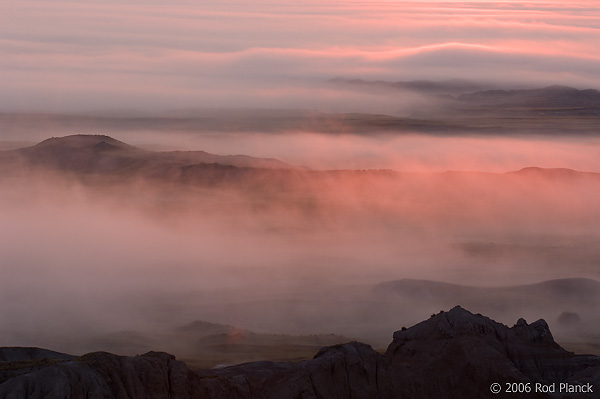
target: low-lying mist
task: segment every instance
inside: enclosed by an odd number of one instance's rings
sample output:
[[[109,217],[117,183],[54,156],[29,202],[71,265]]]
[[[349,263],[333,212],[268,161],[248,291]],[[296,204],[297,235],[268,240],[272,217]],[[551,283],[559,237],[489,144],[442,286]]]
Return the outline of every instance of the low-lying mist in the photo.
[[[294,334],[337,333],[380,345],[388,343],[393,331],[426,318],[430,313],[457,305],[422,292],[410,297],[379,295],[373,290],[378,283],[402,279],[422,279],[481,287],[517,285],[570,277],[599,279],[600,177],[594,174],[532,168],[513,173],[463,172],[397,172],[389,170],[348,170],[344,171],[255,169],[238,178],[209,184],[127,176],[72,175],[50,170],[4,175],[0,180],[0,221],[2,265],[0,284],[0,320],[4,345],[44,346],[69,352],[107,350],[96,338],[119,331],[164,332],[197,320],[227,324],[259,332]],[[526,300],[519,307],[483,304],[474,311],[490,314],[506,324],[521,316],[547,318],[551,327],[561,312],[580,310],[560,307],[549,297],[546,306],[529,309]],[[597,320],[586,318],[586,332],[597,333]]]
[[[514,116],[502,119],[486,116],[461,119],[465,126],[454,127],[455,121],[447,115],[438,115],[439,120],[397,119],[384,115],[326,113],[314,110],[240,109],[210,110],[193,109],[169,112],[157,115],[130,113],[100,116],[37,114],[0,114],[1,133],[0,150],[35,144],[49,137],[59,137],[77,134],[100,134],[110,136],[136,146],[152,150],[200,150],[219,155],[243,154],[257,157],[276,158],[293,165],[305,166],[314,169],[391,169],[401,171],[439,171],[452,170],[492,172],[506,172],[532,166],[551,168],[569,168],[584,171],[600,171],[600,162],[596,149],[600,143],[596,135],[586,130],[592,125],[595,133],[594,117],[566,117]],[[568,133],[558,134],[551,126],[570,128]],[[501,131],[492,133],[488,130],[497,123]],[[389,124],[387,131],[378,123]]]

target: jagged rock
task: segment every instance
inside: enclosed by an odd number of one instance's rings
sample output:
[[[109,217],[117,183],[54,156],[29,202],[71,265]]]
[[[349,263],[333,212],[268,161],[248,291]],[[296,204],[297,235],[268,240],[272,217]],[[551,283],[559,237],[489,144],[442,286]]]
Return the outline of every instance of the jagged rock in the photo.
[[[458,306],[447,312],[442,312],[408,329],[396,332],[385,354],[380,354],[367,345],[356,342],[322,348],[313,359],[295,364],[282,362],[254,362],[231,367],[194,372],[169,354],[151,352],[142,356],[124,357],[102,352],[89,354],[73,360],[66,360],[9,378],[0,385],[0,399],[45,398],[117,398],[122,399],[145,398],[217,398],[222,399],[245,398],[315,398],[366,398],[456,399],[493,397],[489,387],[493,382],[554,383],[564,382],[600,384],[600,357],[575,355],[556,344],[546,322],[542,320],[529,324],[521,318],[512,329],[481,315],[474,315]],[[522,394],[511,394],[511,398],[546,398],[548,394],[531,392]]]
[[[82,356],[72,361],[66,361],[13,378],[0,385],[0,398],[13,399],[23,398],[32,399],[55,398],[90,399],[101,399],[112,398],[127,399],[142,398],[146,399],[173,398],[188,399],[200,397],[216,398],[223,397],[248,397],[248,389],[238,389],[234,381],[223,381],[214,378],[207,381],[192,371],[182,362],[176,360],[174,356],[164,353],[150,352],[141,356],[129,357],[119,356],[104,352],[97,352]]]
[[[407,330],[394,332],[394,338],[386,353],[396,368],[403,366],[411,371],[415,377],[409,380],[418,387],[418,391],[425,397],[462,397],[459,395],[445,396],[449,387],[453,391],[461,391],[464,397],[476,397],[494,382],[524,382],[561,381],[583,370],[585,367],[573,361],[577,356],[561,348],[554,340],[546,322],[542,319],[528,325],[522,318],[511,328],[480,315],[474,315],[458,306],[447,312],[443,312]],[[431,379],[418,378],[419,375],[430,375]],[[430,380],[437,380],[437,384],[429,384]]]

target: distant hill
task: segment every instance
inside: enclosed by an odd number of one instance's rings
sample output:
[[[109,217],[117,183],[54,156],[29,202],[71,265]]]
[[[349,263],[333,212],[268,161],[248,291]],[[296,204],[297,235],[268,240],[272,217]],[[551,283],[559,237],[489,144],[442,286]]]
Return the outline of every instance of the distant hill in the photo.
[[[359,79],[350,79],[336,78],[330,80],[329,84],[361,91],[412,92],[431,97],[431,110],[424,106],[410,113],[412,116],[425,121],[429,119],[450,121],[465,117],[478,119],[485,118],[513,117],[526,118],[529,122],[515,128],[539,130],[530,124],[535,121],[536,116],[554,117],[567,116],[576,118],[581,117],[600,116],[600,91],[593,89],[577,89],[572,87],[556,85],[540,88],[528,88],[508,89],[504,87],[496,87],[492,84],[485,84],[462,80],[428,81],[366,81]],[[463,121],[462,131],[477,127],[472,122]],[[501,124],[495,127],[505,130],[510,120],[503,120]],[[585,123],[580,126],[573,126],[570,130],[592,127]],[[460,127],[449,125],[453,131],[461,131]],[[544,127],[545,131],[554,130],[550,124]],[[482,125],[478,133],[486,133]]]
[[[343,343],[352,341],[352,338],[334,334],[294,335],[282,334],[264,334],[220,324],[215,324],[202,321],[196,321],[176,330],[173,336],[182,345],[178,352],[187,363],[196,368],[218,365],[230,365],[243,362],[267,359],[281,361],[298,361],[308,359],[323,346]]]
[[[108,136],[104,135],[72,135],[63,137],[52,137],[30,147],[20,150],[26,153],[36,153],[52,151],[62,151],[80,149],[91,149],[98,152],[105,151],[139,151],[136,147],[132,146]]]
[[[439,307],[444,307],[451,303],[459,303],[465,306],[498,315],[503,314],[510,314],[526,311],[530,313],[543,311],[547,314],[558,314],[565,311],[587,311],[600,305],[600,282],[591,279],[581,278],[562,279],[550,280],[534,284],[493,287],[480,287],[446,283],[437,281],[405,279],[380,283],[373,288],[373,295],[395,297],[404,303],[411,302],[425,304],[432,304]]]
[[[0,124],[7,137],[19,140],[23,137],[31,137],[31,132],[51,132],[55,134],[66,135],[84,132],[107,132],[124,137],[134,131],[144,131],[158,133],[214,134],[220,132],[234,133],[257,132],[263,134],[278,134],[288,132],[315,132],[327,134],[346,134],[369,135],[384,133],[405,134],[419,133],[437,135],[459,134],[480,135],[504,134],[515,135],[534,133],[542,135],[569,134],[596,135],[600,110],[597,91],[593,89],[581,90],[559,86],[531,89],[499,87],[489,84],[458,80],[394,82],[336,78],[328,82],[336,88],[374,94],[379,93],[387,97],[386,107],[379,112],[364,113],[364,108],[348,109],[344,112],[327,112],[316,110],[272,109],[193,109],[159,112],[142,116],[135,112],[78,115],[29,113],[0,113]],[[394,101],[395,95],[404,104],[397,109]]]
[[[593,89],[578,89],[568,86],[554,85],[542,88],[522,88],[509,90],[504,88],[496,87],[492,84],[486,84],[457,79],[440,81],[419,80],[415,81],[367,81],[360,79],[353,79],[335,78],[329,80],[330,84],[352,87],[356,89],[405,90],[432,95],[446,95],[446,100],[454,96],[459,103],[479,107],[483,106],[508,107],[554,108],[595,108],[600,107],[600,91]]]
[[[508,107],[515,108],[519,107],[540,108],[556,109],[581,108],[590,108],[588,109],[600,108],[600,91],[592,89],[579,90],[571,87],[555,85],[539,89],[517,90],[493,90],[481,91],[465,94],[458,95],[458,100],[462,103],[480,107]]]
[[[207,163],[212,163],[239,167],[256,168],[294,169],[299,168],[273,158],[260,158],[244,155],[216,155],[201,151],[170,151],[168,152],[160,152],[157,157],[164,160],[174,162],[190,164]]]
[[[348,178],[355,184],[372,184],[376,186],[384,183],[379,178],[389,183],[393,181],[409,184],[420,180],[424,174],[414,173],[403,173],[390,170],[323,170],[315,171],[285,163],[273,158],[260,158],[243,155],[216,155],[201,151],[153,151],[142,149],[104,135],[75,135],[48,139],[32,146],[13,150],[0,151],[0,169],[5,177],[25,171],[53,172],[83,178],[106,178],[113,182],[125,182],[129,179],[144,179],[189,185],[209,186],[230,184],[236,187],[257,188],[280,191],[285,187],[294,190],[302,189],[319,191],[330,185],[333,179]],[[492,179],[498,184],[509,183],[518,178],[543,178],[549,181],[581,179],[585,178],[600,179],[600,173],[584,172],[563,168],[526,167],[520,170],[505,173],[451,172],[429,173],[428,177],[435,177],[458,184],[468,183],[470,177],[476,176]],[[399,120],[373,116],[368,123],[383,127],[395,124]],[[345,115],[348,120],[361,119],[364,115]]]
[[[600,173],[596,172],[584,172],[566,168],[550,168],[530,167],[526,167],[516,171],[507,172],[506,175],[509,176],[536,177],[542,177],[550,179],[568,179],[589,177],[594,178],[600,178]]]
[[[184,334],[192,334],[196,336],[203,336],[219,334],[227,334],[236,332],[245,333],[250,333],[250,331],[246,330],[239,329],[235,327],[227,325],[198,320],[177,328],[176,327],[176,332]]]
[[[12,152],[20,155],[32,165],[47,168],[53,168],[74,173],[105,173],[118,172],[130,167],[151,155],[151,153],[103,135],[76,135],[64,137],[47,139],[33,146],[19,149]]]
[[[184,360],[189,366],[196,369],[240,363],[258,360],[283,361],[299,361],[309,359],[322,347],[352,341],[349,337],[333,334],[298,335],[260,333],[232,326],[198,320],[185,325],[160,331],[121,331],[96,336],[79,343],[79,350],[87,351],[100,349],[116,353],[129,355],[154,350],[169,352]]]
[[[425,280],[404,279],[381,283],[374,287],[374,291],[394,293],[399,295],[441,297],[452,297],[458,295],[476,295],[481,294],[486,295],[496,293],[502,295],[523,295],[547,297],[568,301],[578,300],[583,301],[600,300],[600,282],[592,279],[581,278],[563,279],[550,280],[534,284],[494,287],[478,287]]]
[[[462,79],[451,79],[440,81],[425,80],[403,81],[371,81],[360,79],[338,78],[329,79],[328,83],[338,86],[344,86],[359,89],[374,89],[392,91],[399,91],[404,90],[433,95],[450,95],[454,96],[462,94],[491,89],[496,89],[496,85],[475,82]]]
[[[259,158],[243,155],[216,155],[201,151],[178,151],[158,152],[146,150],[130,145],[105,135],[74,135],[70,136],[50,138],[32,146],[0,153],[0,162],[9,163],[18,160],[34,167],[64,171],[72,173],[116,174],[149,176],[154,173],[160,174],[164,171],[185,168],[194,165],[203,165],[214,164],[241,168],[292,169],[298,168],[273,158]]]

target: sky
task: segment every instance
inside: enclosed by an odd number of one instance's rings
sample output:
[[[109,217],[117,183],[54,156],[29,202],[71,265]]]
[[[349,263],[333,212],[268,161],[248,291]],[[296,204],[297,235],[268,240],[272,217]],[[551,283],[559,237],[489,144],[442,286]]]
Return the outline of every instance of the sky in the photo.
[[[367,95],[357,99],[326,82],[335,77],[399,81],[419,79],[443,80],[456,78],[513,85],[539,86],[561,84],[584,88],[600,88],[600,7],[596,1],[557,2],[553,1],[490,1],[468,2],[420,1],[409,2],[309,1],[176,1],[172,2],[18,1],[0,0],[0,111],[80,111],[106,109],[158,110],[203,107],[265,107],[337,110],[342,102],[348,111],[376,101]]]

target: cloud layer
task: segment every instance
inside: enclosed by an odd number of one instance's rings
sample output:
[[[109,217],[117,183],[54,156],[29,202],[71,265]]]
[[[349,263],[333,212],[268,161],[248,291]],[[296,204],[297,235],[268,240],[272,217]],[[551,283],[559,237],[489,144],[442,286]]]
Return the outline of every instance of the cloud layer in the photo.
[[[57,111],[123,107],[153,110],[186,107],[211,107],[278,106],[354,110],[371,101],[343,103],[348,94],[334,91],[323,83],[335,76],[352,78],[398,80],[464,78],[487,81],[540,85],[557,83],[585,87],[600,87],[600,58],[596,51],[600,36],[600,9],[593,1],[579,1],[565,5],[555,2],[373,2],[243,2],[238,0],[208,4],[191,2],[164,3],[48,2],[10,2],[2,0],[0,4],[0,71],[2,75],[0,109]]]

